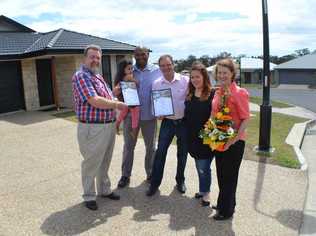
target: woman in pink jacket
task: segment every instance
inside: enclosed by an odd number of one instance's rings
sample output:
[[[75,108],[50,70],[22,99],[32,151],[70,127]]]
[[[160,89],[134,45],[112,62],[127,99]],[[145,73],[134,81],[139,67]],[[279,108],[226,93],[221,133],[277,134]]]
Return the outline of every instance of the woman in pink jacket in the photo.
[[[234,130],[237,132],[237,135],[226,143],[223,152],[215,151],[215,155],[219,193],[216,206],[217,212],[212,219],[217,220],[225,220],[231,218],[234,214],[236,202],[236,192],[240,165],[243,157],[246,137],[245,132],[250,117],[249,108],[249,96],[247,90],[238,86],[235,81],[236,70],[233,61],[230,59],[224,59],[216,62],[215,78],[220,87],[216,92],[212,104],[212,116],[215,117],[216,113],[220,110],[223,105],[229,108],[229,115],[232,117]],[[226,104],[222,104],[223,96],[227,96]]]

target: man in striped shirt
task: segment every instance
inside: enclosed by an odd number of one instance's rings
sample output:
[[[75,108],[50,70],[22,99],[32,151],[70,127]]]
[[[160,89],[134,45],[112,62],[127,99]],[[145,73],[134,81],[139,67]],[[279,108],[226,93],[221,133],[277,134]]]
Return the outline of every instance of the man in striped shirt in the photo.
[[[83,191],[83,197],[86,207],[91,210],[97,210],[96,195],[114,200],[119,200],[120,196],[111,191],[111,186],[108,171],[112,156],[115,140],[115,109],[121,110],[126,107],[126,104],[115,100],[111,90],[101,75],[98,73],[101,62],[102,51],[100,47],[96,45],[88,45],[84,51],[84,61],[80,68],[74,75],[72,79],[73,91],[73,97],[75,106],[75,110],[78,120],[78,140],[80,151],[83,157],[81,168]]]

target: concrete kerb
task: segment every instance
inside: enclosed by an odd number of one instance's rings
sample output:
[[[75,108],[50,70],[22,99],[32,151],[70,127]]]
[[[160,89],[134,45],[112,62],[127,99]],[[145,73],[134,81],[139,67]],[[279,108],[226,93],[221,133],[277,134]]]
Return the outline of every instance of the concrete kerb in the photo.
[[[304,137],[307,131],[316,124],[316,119],[312,120],[310,120],[302,123],[298,123],[294,124],[285,141],[288,144],[292,146],[294,150],[301,165],[301,170],[307,170],[308,166],[305,158],[301,150],[302,142],[303,144]]]

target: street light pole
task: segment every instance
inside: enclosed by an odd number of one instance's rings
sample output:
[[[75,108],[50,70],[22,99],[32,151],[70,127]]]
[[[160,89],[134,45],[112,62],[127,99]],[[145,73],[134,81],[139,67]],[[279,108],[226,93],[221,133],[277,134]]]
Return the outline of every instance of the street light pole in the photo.
[[[259,144],[258,151],[267,152],[271,151],[270,141],[271,131],[271,127],[272,109],[270,101],[270,73],[269,62],[269,34],[268,15],[268,11],[267,0],[262,0],[263,27],[263,85],[263,95],[262,104],[260,107],[260,123],[259,140]]]

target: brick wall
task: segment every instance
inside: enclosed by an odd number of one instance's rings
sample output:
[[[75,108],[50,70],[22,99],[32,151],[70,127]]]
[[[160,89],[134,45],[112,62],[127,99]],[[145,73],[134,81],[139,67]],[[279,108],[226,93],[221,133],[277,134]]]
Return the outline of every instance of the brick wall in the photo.
[[[59,105],[62,107],[73,108],[72,91],[72,84],[71,80],[73,75],[77,68],[76,67],[76,56],[68,56],[64,57],[56,57],[55,59],[56,71],[56,80],[58,95]]]
[[[29,60],[23,60],[21,61],[22,69],[22,75],[24,91],[25,98],[26,110],[36,110],[40,107],[37,80],[36,67],[35,60],[31,59]]]

